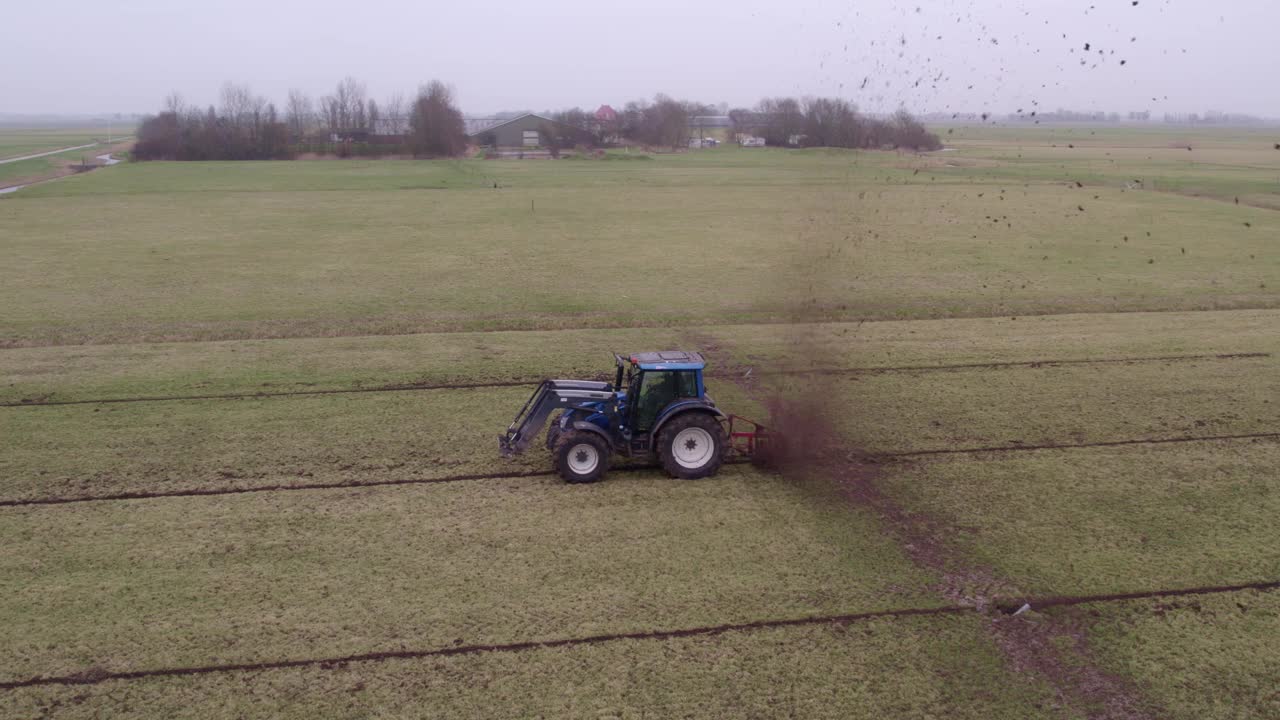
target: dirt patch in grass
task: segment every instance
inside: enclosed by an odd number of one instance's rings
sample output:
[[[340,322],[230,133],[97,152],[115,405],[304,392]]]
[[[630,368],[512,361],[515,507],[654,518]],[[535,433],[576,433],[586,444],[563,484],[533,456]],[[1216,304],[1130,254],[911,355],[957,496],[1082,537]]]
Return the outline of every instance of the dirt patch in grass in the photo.
[[[914,563],[935,572],[940,579],[937,591],[953,605],[997,613],[988,628],[1010,671],[1034,677],[1050,684],[1060,710],[1089,717],[1121,720],[1150,717],[1148,703],[1127,680],[1103,671],[1091,656],[1085,629],[1075,619],[1031,612],[1012,616],[999,612],[1002,604],[1025,594],[990,568],[960,554],[950,540],[961,531],[936,517],[909,509],[884,492],[876,480],[889,467],[838,430],[840,413],[849,409],[837,406],[820,384],[809,385],[784,397],[771,393],[748,375],[739,381],[749,395],[761,400],[769,409],[769,424],[787,439],[767,457],[767,464],[788,481],[804,485],[825,502],[843,502],[871,510]]]
[[[990,568],[958,555],[949,541],[958,530],[930,515],[905,508],[882,491],[875,480],[886,468],[873,457],[850,445],[835,432],[829,401],[816,394],[783,402],[774,399],[771,419],[798,444],[788,446],[778,464],[784,478],[799,478],[808,483],[828,482],[842,500],[875,511],[915,564],[937,572],[942,581],[938,590],[949,602],[981,610],[996,609],[1001,600],[1022,594]],[[989,630],[1012,670],[1020,674],[1030,672],[1048,681],[1063,708],[1093,718],[1123,719],[1148,717],[1134,689],[1125,680],[1102,671],[1091,658],[1084,629],[1074,621],[1053,616],[1018,617],[1009,616],[993,619]]]
[[[947,455],[1053,450],[1120,447],[1128,446],[1210,442],[1237,440],[1267,440],[1280,438],[1280,432],[1220,435],[1189,436],[1166,438],[1146,438],[1078,443],[996,446],[910,451],[898,453],[883,453],[873,457],[886,458],[902,458]]]
[[[514,652],[615,642],[621,640],[663,640],[695,637],[764,629],[821,625],[847,626],[852,623],[880,618],[897,618],[959,614],[966,609],[954,607],[916,608],[788,619],[762,620],[741,623],[666,630],[603,634],[583,637],[499,644],[459,645],[439,649],[383,651],[334,657],[167,668],[112,673],[96,665],[80,672],[61,676],[39,676],[22,680],[0,682],[0,689],[12,689],[45,685],[90,685],[112,680],[133,680],[158,677],[187,676],[232,672],[247,672],[312,666],[333,669],[352,663],[377,662],[400,659],[416,659],[498,652]]]
[[[10,507],[60,505],[79,503],[183,497],[202,497],[267,492],[323,490],[449,483],[482,480],[494,480],[539,477],[554,475],[553,471],[518,471],[487,474],[450,475],[430,478],[409,478],[319,483],[274,484],[255,486],[235,486],[204,488],[190,488],[174,490],[149,492],[145,491],[75,496],[53,496],[25,499],[0,499],[0,507]],[[628,470],[641,468],[628,466]],[[233,475],[224,475],[229,478],[237,478]]]
[[[1126,680],[1103,670],[1093,661],[1085,627],[1079,618],[1056,616],[1035,618],[1007,617],[994,620],[990,626],[991,632],[1012,670],[1020,674],[1031,673],[1048,679],[1060,708],[1096,720],[1126,720],[1153,717]]]
[[[806,487],[820,502],[853,504],[873,511],[915,564],[936,572],[942,580],[936,590],[949,601],[985,611],[998,600],[1022,595],[1016,588],[1000,582],[990,568],[979,567],[958,557],[948,544],[949,528],[937,518],[905,508],[882,491],[876,478],[887,469],[883,458],[861,448],[838,430],[837,416],[848,408],[837,407],[834,398],[818,383],[799,385],[796,391],[784,396],[766,387],[760,379],[778,373],[759,367],[755,373],[739,375],[735,381],[749,396],[762,402],[769,411],[768,426],[782,434],[784,441],[756,460],[786,480]],[[699,345],[712,358],[724,352],[720,346],[703,340]],[[800,354],[820,362],[824,353],[816,348]],[[801,337],[797,346],[809,344]]]
[[[869,509],[875,513],[915,564],[937,572],[942,581],[937,590],[948,601],[985,610],[1001,599],[1020,596],[1018,589],[998,580],[992,570],[958,558],[949,546],[948,537],[952,531],[938,518],[905,508],[883,492],[877,482],[878,475],[888,470],[883,460],[852,445],[835,430],[834,414],[837,410],[828,398],[815,391],[785,398],[773,396],[764,401],[770,410],[770,422],[786,439],[781,448],[767,456],[766,463],[786,479],[806,486],[826,502],[843,502]]]

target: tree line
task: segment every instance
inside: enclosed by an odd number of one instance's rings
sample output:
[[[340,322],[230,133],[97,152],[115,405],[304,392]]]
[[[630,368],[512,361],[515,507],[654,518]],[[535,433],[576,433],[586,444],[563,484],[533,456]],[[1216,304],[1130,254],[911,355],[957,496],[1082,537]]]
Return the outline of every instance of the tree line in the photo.
[[[137,159],[206,160],[287,159],[305,152],[372,155],[402,153],[422,157],[444,157],[464,154],[468,143],[464,119],[448,86],[436,80],[422,86],[410,100],[397,93],[381,103],[370,97],[364,84],[349,76],[337,84],[333,92],[314,100],[302,91],[290,90],[282,113],[273,103],[242,85],[225,84],[217,104],[203,109],[187,104],[177,93],[167,97],[163,111],[142,121],[134,154]],[[940,140],[904,109],[885,119],[864,115],[846,100],[835,98],[765,98],[753,108],[730,109],[658,94],[651,100],[635,100],[604,116],[577,107],[546,114],[551,121],[540,126],[541,143],[554,155],[570,147],[607,147],[629,142],[652,147],[680,148],[688,144],[699,117],[727,117],[730,136],[759,136],[768,145],[790,147],[900,148],[930,150],[941,147]],[[484,132],[477,141],[487,144]]]
[[[409,102],[398,93],[381,105],[368,96],[364,83],[346,77],[331,94],[314,101],[302,91],[290,90],[283,115],[267,98],[256,95],[247,87],[229,83],[222,87],[218,104],[202,109],[188,104],[176,93],[169,96],[161,113],[145,118],[139,128],[133,155],[138,160],[223,160],[288,159],[313,149],[343,154],[357,144],[367,144],[371,138],[390,138],[387,149],[423,157],[457,156],[466,150],[465,122],[448,86],[437,80],[422,86]]]
[[[862,149],[900,148],[921,151],[941,149],[942,141],[904,108],[884,119],[863,115],[850,102],[835,98],[765,98],[754,109],[740,108],[730,110],[696,102],[681,101],[659,94],[652,102],[634,101],[626,104],[615,119],[601,120],[580,107],[549,114],[560,126],[544,127],[541,135],[551,137],[552,150],[575,145],[607,146],[624,139],[655,147],[679,147],[688,143],[699,117],[727,115],[729,122],[727,130],[731,137],[742,135],[762,138],[767,145],[782,147],[836,147]]]
[[[714,115],[717,111],[715,107],[695,102],[677,100],[659,93],[652,101],[636,100],[629,102],[613,116],[603,117],[578,107],[543,114],[554,122],[541,124],[539,131],[544,145],[556,156],[561,149],[582,146],[593,148],[616,146],[628,141],[651,147],[679,148],[687,144],[693,118],[702,115]],[[485,132],[477,138],[481,144],[486,144]]]
[[[802,100],[790,97],[765,98],[753,109],[738,108],[728,112],[734,132],[761,137],[770,146],[833,147],[864,149],[899,148],[921,151],[936,150],[942,147],[941,140],[905,109],[900,109],[887,119],[863,115],[849,102],[836,98],[809,98]]]

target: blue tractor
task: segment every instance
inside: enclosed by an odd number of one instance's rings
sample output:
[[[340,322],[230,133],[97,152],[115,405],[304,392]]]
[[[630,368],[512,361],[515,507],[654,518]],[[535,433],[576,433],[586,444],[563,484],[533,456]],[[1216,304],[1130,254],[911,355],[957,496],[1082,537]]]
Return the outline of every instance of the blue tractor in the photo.
[[[735,443],[737,450],[748,454],[764,442],[767,430],[745,419],[723,413],[706,393],[703,375],[705,363],[700,353],[679,351],[637,353],[626,357],[615,354],[616,381],[547,380],[543,381],[499,440],[503,456],[521,453],[533,443],[550,417],[558,412],[547,433],[545,441],[557,472],[568,483],[588,483],[600,480],[608,469],[611,455],[655,458],[670,476],[689,479],[709,477],[718,471]],[[735,432],[734,422],[752,425],[752,431]]]

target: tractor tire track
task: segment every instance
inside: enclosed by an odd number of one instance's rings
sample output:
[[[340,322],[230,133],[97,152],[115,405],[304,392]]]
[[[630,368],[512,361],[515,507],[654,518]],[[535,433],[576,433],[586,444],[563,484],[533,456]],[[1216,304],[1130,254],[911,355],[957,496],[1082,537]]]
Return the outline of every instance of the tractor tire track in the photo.
[[[865,456],[870,459],[895,459],[962,454],[1003,453],[1032,451],[1080,449],[1186,443],[1254,439],[1280,439],[1280,432],[1260,433],[1234,434],[1210,436],[1186,436],[1167,438],[1155,438],[1089,442],[1085,443],[1051,444],[996,446],[969,448],[955,448],[911,451],[892,453],[875,453]]]
[[[470,383],[400,384],[384,385],[366,388],[339,388],[314,390],[264,391],[233,393],[176,395],[134,396],[115,398],[95,398],[71,400],[24,400],[0,402],[0,407],[28,407],[159,402],[214,400],[229,399],[259,399],[283,397],[422,391],[502,388],[535,385],[545,378],[534,379]]]
[[[879,374],[953,371],[1022,368],[1050,368],[1077,365],[1112,364],[1129,364],[1159,362],[1184,362],[1208,360],[1227,360],[1269,358],[1273,354],[1265,352],[1247,353],[1175,355],[1159,356],[1140,356],[1115,358],[1057,359],[976,363],[941,365],[920,365],[852,368],[822,368],[770,371],[762,372],[764,376],[777,375],[810,375]]]
[[[160,491],[133,491],[98,495],[49,497],[25,499],[0,499],[0,507],[42,506],[94,502],[230,495],[266,492],[300,491],[412,485],[438,484],[482,480],[517,479],[550,476],[556,474],[550,470],[540,471],[519,471],[489,474],[468,474],[430,478],[408,478],[368,481],[354,481],[331,483],[276,484],[246,487],[195,488]]]
[[[195,394],[140,396],[62,400],[27,399],[0,402],[0,408],[213,400],[228,399],[260,399],[265,398],[443,390],[481,389],[534,386],[546,378],[531,378],[467,383],[414,383],[392,384],[369,387]],[[1029,368],[1033,369],[1080,365],[1122,364],[1270,358],[1272,353],[1250,353],[1150,356],[1086,359],[1057,359],[941,365],[920,365],[842,368],[820,368],[765,370],[754,374],[761,377],[870,375],[904,373],[951,372],[972,370]],[[747,370],[737,373],[706,373],[709,379],[735,381]],[[606,376],[595,376],[598,380],[609,381]]]
[[[1260,581],[1249,583],[1134,592],[1093,595],[1069,596],[1048,596],[1024,599],[1020,601],[995,603],[995,608],[1006,614],[1013,614],[1026,605],[1037,611],[1057,607],[1064,607],[1103,602],[1117,602],[1134,600],[1219,594],[1249,590],[1270,591],[1280,589],[1280,581]]]
[[[0,682],[0,691],[51,685],[77,686],[165,677],[176,677],[310,667],[333,669],[354,663],[469,655],[498,652],[513,653],[534,650],[592,645],[625,640],[664,640],[691,637],[709,637],[734,632],[746,632],[765,629],[822,625],[847,625],[865,620],[946,615],[989,615],[969,605],[956,605],[921,608],[902,608],[858,613],[761,620],[747,622],[674,629],[601,634],[572,638],[499,644],[472,644],[444,648],[374,652],[330,657],[179,667],[113,672],[97,668],[69,675],[43,676]],[[1280,589],[1280,581],[1265,581],[1225,586],[1211,586],[1086,596],[1031,598],[1023,602],[1035,609],[1045,609],[1056,606],[1129,601],[1156,598],[1209,595],[1252,590],[1267,592]]]
[[[193,488],[162,491],[134,491],[97,495],[75,496],[58,496],[39,498],[0,499],[0,507],[47,506],[94,502],[157,499],[187,497],[200,497],[270,492],[304,491],[436,484],[472,481],[550,477],[557,475],[554,470],[535,470],[485,474],[464,474],[431,478],[407,478],[367,481],[352,481],[329,483],[276,484],[246,487]],[[612,472],[652,471],[662,468],[658,464],[614,466]],[[750,464],[747,460],[729,460],[723,466]]]
[[[963,555],[948,539],[954,535],[947,521],[906,507],[881,488],[879,463],[884,457],[870,457],[837,430],[841,408],[832,406],[831,396],[815,384],[784,396],[772,395],[764,401],[770,408],[770,420],[779,426],[804,428],[782,459],[783,476],[813,486],[829,501],[863,508],[878,517],[884,530],[914,564],[938,575],[937,591],[946,602],[988,613],[1001,599],[1028,595],[990,566]],[[1071,618],[1049,618],[1049,622],[1035,623],[1002,614],[986,628],[1001,653],[1010,678],[1038,677],[1051,692],[1060,711],[1093,717],[1088,708],[1102,707],[1107,720],[1149,720],[1141,696],[1129,680],[1107,672],[1091,659],[1086,634]],[[745,375],[741,382],[749,396],[757,390]],[[810,354],[821,356],[821,347]]]
[[[163,491],[135,491],[95,495],[0,499],[0,507],[47,506],[94,502],[213,496],[268,492],[302,491],[429,484],[554,476],[554,470],[520,471],[489,474],[468,474],[430,478],[418,478],[322,483],[279,484],[245,487],[194,488]],[[1266,433],[1129,440],[1074,444],[1003,446],[914,451],[858,455],[859,459],[872,462],[881,462],[940,455],[1019,452],[1024,451],[1080,449],[1253,439],[1280,439],[1280,432]],[[617,471],[637,471],[661,469],[657,465],[618,466]],[[725,466],[752,464],[748,458],[726,461]]]
[[[679,317],[656,321],[621,320],[587,324],[532,326],[524,324],[496,324],[481,328],[461,325],[428,325],[390,330],[378,325],[371,326],[358,323],[339,332],[285,331],[264,330],[255,325],[240,327],[205,336],[158,331],[102,339],[100,335],[74,329],[50,338],[18,338],[0,339],[0,350],[78,346],[91,346],[308,339],[326,339],[360,337],[394,337],[504,333],[541,333],[571,330],[593,330],[598,331],[644,329],[759,327],[832,324],[894,323],[949,320],[1004,320],[1013,315],[1026,318],[1050,318],[1068,315],[1115,316],[1146,314],[1150,315],[1249,312],[1280,310],[1280,303],[1230,305],[1226,307],[1188,306],[1182,307],[1134,307],[1122,309],[1089,307],[1058,309],[1013,308],[1003,313],[943,314],[925,313],[905,319],[900,315],[876,314],[860,317],[845,313],[777,317],[705,319],[682,321]],[[324,192],[348,192],[343,189]]]

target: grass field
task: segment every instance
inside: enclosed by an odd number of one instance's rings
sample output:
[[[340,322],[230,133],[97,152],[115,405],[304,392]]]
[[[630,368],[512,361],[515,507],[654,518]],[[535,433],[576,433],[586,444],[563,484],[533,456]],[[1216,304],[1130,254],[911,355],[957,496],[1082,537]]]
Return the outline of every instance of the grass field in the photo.
[[[728,149],[643,162],[393,162],[128,165],[103,178],[76,178],[32,189],[0,208],[0,219],[16,232],[9,250],[30,261],[0,267],[0,292],[10,345],[263,338],[440,331],[767,322],[795,317],[837,319],[927,318],[1088,312],[1226,309],[1270,306],[1280,282],[1274,239],[1280,231],[1272,210],[1107,185],[1081,188],[1045,179],[1008,184],[937,165],[938,158],[814,151],[753,153]],[[127,242],[100,243],[102,215],[128,217]],[[662,267],[665,292],[653,293],[649,267]],[[562,282],[566,267],[573,267],[573,282]],[[56,212],[72,202],[78,213]],[[59,262],[69,252],[82,262]]]
[[[71,172],[66,166],[83,163],[96,164],[95,157],[108,152],[121,152],[132,144],[126,141],[133,130],[132,126],[116,124],[109,133],[105,126],[98,128],[0,128],[0,161],[49,152],[65,148],[77,149],[9,162],[0,162],[0,189],[64,176]]]
[[[924,156],[836,151],[712,150],[633,161],[343,161],[123,165],[0,196],[0,437],[8,441],[0,458],[0,716],[563,717],[711,717],[1236,718],[1280,715],[1280,619],[1280,503],[1280,154],[1263,133],[944,127],[952,151]],[[674,481],[643,463],[623,464],[599,485],[567,486],[551,475],[545,450],[504,461],[493,442],[541,377],[595,377],[611,369],[609,352],[672,347],[704,350],[710,391],[726,410],[764,419],[777,398],[821,396],[808,427],[790,427],[839,448],[813,464],[770,471],[736,463],[706,481]]]
[[[130,134],[133,128],[126,124],[117,123],[109,129],[106,125],[87,127],[46,127],[28,128],[0,127],[0,160],[104,141],[111,137],[117,138]]]

